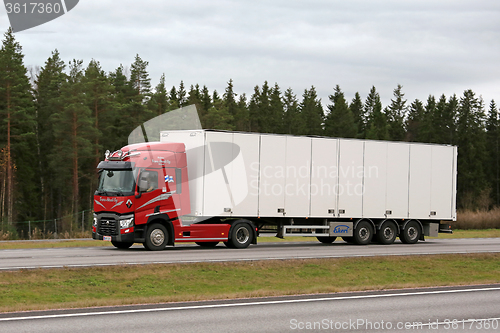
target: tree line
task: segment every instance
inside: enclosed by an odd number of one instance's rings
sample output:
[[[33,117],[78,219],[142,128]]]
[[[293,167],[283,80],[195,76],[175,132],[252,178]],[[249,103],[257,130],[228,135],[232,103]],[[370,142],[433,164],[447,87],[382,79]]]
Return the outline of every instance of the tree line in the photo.
[[[187,105],[196,104],[203,128],[257,132],[448,144],[459,145],[458,174],[458,206],[463,209],[488,209],[498,205],[500,200],[499,161],[500,126],[497,106],[493,100],[487,105],[473,90],[465,90],[461,96],[428,96],[426,100],[407,101],[400,84],[395,88],[389,105],[383,106],[376,88],[372,87],[365,100],[358,92],[349,101],[338,84],[334,87],[325,108],[312,85],[299,96],[290,88],[282,90],[277,83],[270,85],[267,81],[255,87],[250,95],[235,93],[232,79],[222,93],[197,84],[186,87],[183,82],[167,89],[165,74],[161,76],[157,85],[153,89],[147,69],[149,63],[137,55],[129,68],[122,65],[107,74],[94,58],[85,66],[82,60],[63,61],[55,49],[42,67],[28,70],[23,62],[22,48],[10,29],[4,35],[0,56],[0,216],[3,225],[11,225],[18,221],[55,219],[62,216],[91,208],[97,183],[96,166],[102,158],[104,150],[116,150],[127,144],[128,135],[135,127],[156,116]]]

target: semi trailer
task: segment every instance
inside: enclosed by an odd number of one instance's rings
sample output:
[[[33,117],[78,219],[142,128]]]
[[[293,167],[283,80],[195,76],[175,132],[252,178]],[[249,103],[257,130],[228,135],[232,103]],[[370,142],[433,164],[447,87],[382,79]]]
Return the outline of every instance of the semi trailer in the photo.
[[[128,248],[135,243],[142,243],[149,250],[161,250],[177,243],[192,242],[205,247],[213,247],[222,241],[228,248],[244,248],[257,243],[257,236],[269,235],[278,237],[297,236],[316,237],[321,243],[332,243],[339,237],[349,243],[364,245],[375,241],[384,244],[391,244],[399,237],[402,243],[413,244],[427,236],[436,237],[439,232],[452,232],[449,222],[456,221],[456,191],[457,147],[446,145],[252,133],[211,130],[171,130],[160,132],[160,141],[131,144],[111,153],[107,152],[104,160],[98,164],[99,182],[94,197],[93,239],[111,241],[117,248]]]

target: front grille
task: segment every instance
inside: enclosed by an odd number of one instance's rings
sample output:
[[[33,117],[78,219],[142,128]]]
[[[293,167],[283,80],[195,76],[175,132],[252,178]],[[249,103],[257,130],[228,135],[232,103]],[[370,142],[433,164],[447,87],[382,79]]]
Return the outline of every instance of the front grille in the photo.
[[[117,221],[117,220],[106,218],[101,218],[99,226],[99,232],[101,235],[105,235],[109,236],[116,235],[118,234]]]

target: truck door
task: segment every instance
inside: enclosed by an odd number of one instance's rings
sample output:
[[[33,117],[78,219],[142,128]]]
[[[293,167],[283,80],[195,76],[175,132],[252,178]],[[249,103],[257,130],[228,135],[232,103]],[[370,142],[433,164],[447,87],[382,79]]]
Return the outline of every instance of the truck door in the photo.
[[[139,173],[139,177],[137,189],[136,212],[137,213],[151,214],[160,209],[162,197],[161,196],[161,192],[159,186],[159,179],[160,173],[156,170],[146,169]]]
[[[175,168],[163,168],[161,169],[144,169],[139,175],[138,187],[137,189],[138,193],[136,213],[144,216],[145,219],[154,214],[168,214],[168,216],[172,218],[180,207],[178,200],[178,193],[176,193],[176,179]]]

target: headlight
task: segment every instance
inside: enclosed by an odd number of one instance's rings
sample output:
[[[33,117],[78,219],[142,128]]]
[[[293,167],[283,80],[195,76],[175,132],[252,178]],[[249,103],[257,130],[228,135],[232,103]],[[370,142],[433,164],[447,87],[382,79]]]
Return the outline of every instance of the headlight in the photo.
[[[132,217],[133,218],[124,219],[120,220],[120,228],[123,229],[129,228],[133,226],[134,218]]]
[[[97,225],[97,219],[98,218],[94,217],[93,222],[93,226],[96,227]]]

